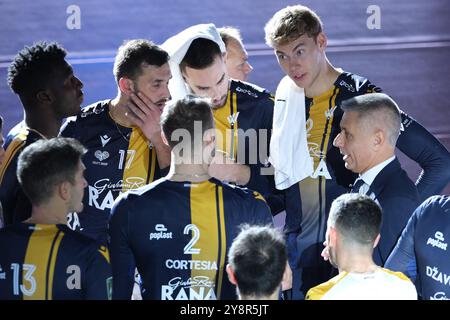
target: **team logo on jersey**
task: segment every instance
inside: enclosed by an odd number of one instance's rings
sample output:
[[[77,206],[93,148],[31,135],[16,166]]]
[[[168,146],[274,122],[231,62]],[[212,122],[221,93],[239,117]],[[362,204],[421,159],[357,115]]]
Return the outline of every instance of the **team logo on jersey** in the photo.
[[[95,108],[87,110],[81,113],[81,118],[84,118],[92,114],[100,114],[103,110],[103,109],[96,107]]]
[[[445,292],[437,292],[432,296],[430,296],[430,300],[450,300],[450,298],[446,297],[446,296]]]
[[[115,199],[115,196],[113,195],[113,191],[118,192],[126,191],[131,189],[135,189],[144,185],[145,185],[145,179],[140,177],[128,177],[125,181],[121,180],[115,183],[112,182],[107,178],[96,181],[93,186],[89,185],[88,188],[89,206],[93,206],[100,210],[111,209]],[[104,200],[99,200],[100,196],[104,191],[108,191],[103,199]]]
[[[155,227],[155,231],[157,232],[150,233],[149,238],[149,240],[172,239],[172,236],[173,238],[172,232],[167,232],[167,228],[163,225],[165,224],[157,224]]]
[[[348,89],[351,92],[355,92],[355,88],[350,84],[349,84],[343,80],[341,80],[341,83],[340,81],[339,85],[344,87]]]
[[[240,87],[236,87],[236,92],[238,92],[246,94],[255,98],[258,98],[258,95],[254,92],[248,89],[245,89]]]
[[[446,251],[448,245],[445,241],[443,233],[439,231],[436,231],[434,238],[429,237],[426,244],[429,245],[433,246],[431,247],[436,247],[442,250]]]
[[[230,124],[230,125],[234,125],[237,121],[239,114],[239,112],[238,112],[236,113],[235,113],[231,115],[228,116],[227,119]]]
[[[197,276],[184,280],[180,277],[176,277],[168,281],[167,285],[161,285],[161,300],[217,300],[217,298],[214,290],[215,286],[214,282],[209,277],[205,276]]]
[[[105,159],[109,158],[109,153],[107,151],[103,151],[97,150],[96,152],[95,150],[94,156],[100,161],[107,160]]]
[[[109,136],[105,134],[106,135],[100,136],[100,137],[102,145],[102,147],[105,147],[107,143],[111,140],[111,136],[110,138]]]
[[[336,111],[337,106],[334,106],[332,109],[328,110],[325,111],[325,115],[328,120],[333,116],[335,109]]]

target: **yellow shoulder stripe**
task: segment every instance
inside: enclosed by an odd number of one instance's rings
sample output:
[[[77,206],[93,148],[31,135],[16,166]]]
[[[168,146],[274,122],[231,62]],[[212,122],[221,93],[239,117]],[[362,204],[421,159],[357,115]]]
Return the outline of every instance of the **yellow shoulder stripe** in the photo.
[[[389,274],[390,274],[399,278],[403,280],[410,281],[410,280],[406,275],[401,272],[398,272],[394,271],[384,268],[382,268],[382,270]]]
[[[325,294],[329,291],[338,283],[348,274],[347,272],[343,272],[328,281],[317,286],[312,288],[308,291],[305,299],[308,300],[321,300]]]
[[[27,137],[29,132],[28,130],[22,130],[19,135],[16,136],[11,142],[7,148],[5,152],[4,159],[1,166],[0,167],[0,184],[3,179],[6,170],[15,156],[18,152],[18,151],[22,149],[26,142]]]
[[[110,262],[109,252],[108,249],[104,246],[100,246],[100,248],[98,250],[99,253],[102,254],[109,264]]]

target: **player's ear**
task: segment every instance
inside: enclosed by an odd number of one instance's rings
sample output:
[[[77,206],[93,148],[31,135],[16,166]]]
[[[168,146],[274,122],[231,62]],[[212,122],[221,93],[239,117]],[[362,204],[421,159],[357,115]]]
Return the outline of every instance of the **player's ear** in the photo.
[[[47,89],[46,90],[42,90],[40,91],[36,94],[36,98],[39,103],[45,103],[49,104],[54,100],[54,96],[51,90]]]
[[[232,265],[228,264],[227,263],[226,270],[228,277],[229,280],[232,284],[237,285],[237,281],[231,266]]]
[[[379,150],[380,148],[384,143],[386,139],[386,135],[384,131],[382,130],[378,130],[374,133],[373,138],[373,147],[375,150]]]
[[[316,37],[316,42],[318,46],[321,51],[325,51],[325,50],[327,46],[327,38],[325,34],[326,33],[320,32]]]
[[[57,186],[57,190],[59,197],[65,201],[67,201],[70,197],[70,193],[72,185],[68,181],[64,181]]]
[[[134,86],[133,81],[127,78],[123,77],[122,76],[119,80],[119,83],[118,83],[120,91],[124,93],[125,95],[130,96],[134,91]]]

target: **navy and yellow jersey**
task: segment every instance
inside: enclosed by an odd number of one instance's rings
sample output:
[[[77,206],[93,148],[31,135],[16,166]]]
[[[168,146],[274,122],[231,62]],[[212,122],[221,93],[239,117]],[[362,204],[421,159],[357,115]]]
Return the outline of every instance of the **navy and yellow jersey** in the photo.
[[[138,127],[124,127],[114,121],[111,117],[109,111],[109,100],[95,103],[83,109],[81,114],[69,120],[62,128],[61,135],[78,139],[88,150],[83,159],[86,168],[85,175],[88,185],[83,198],[84,208],[83,212],[76,214],[70,214],[68,223],[70,227],[106,244],[107,232],[107,224],[113,203],[120,193],[143,186],[165,175],[165,172],[159,169],[156,152]]]
[[[386,267],[397,271],[401,271],[411,278],[415,280],[419,295],[422,299],[431,300],[446,300],[450,299],[450,248],[448,245],[450,237],[450,196],[432,196],[424,202],[415,210],[407,224],[396,246],[389,257],[386,263]]]
[[[6,227],[0,231],[0,300],[8,299],[12,300],[107,299],[111,297],[112,283],[109,255],[107,248],[99,245],[95,241],[73,231],[64,225],[53,225],[18,223]]]
[[[235,80],[230,80],[229,90],[226,103],[222,108],[217,109],[213,109],[213,113],[217,132],[216,140],[217,142],[217,149],[225,152],[232,158],[243,164],[249,165],[251,170],[251,175],[250,180],[246,187],[257,191],[265,196],[273,189],[270,177],[261,174],[261,170],[266,164],[269,147],[270,137],[272,125],[274,101],[272,95],[267,91],[252,84]]]
[[[241,224],[263,225],[272,224],[272,217],[269,209],[261,195],[248,189],[224,184],[213,178],[202,183],[174,182],[163,178],[145,187],[130,191],[120,196],[113,207],[110,225],[110,248],[113,271],[113,299],[130,299],[132,291],[136,266],[142,278],[142,295],[144,299],[168,300],[205,299],[236,299],[236,289],[228,280],[225,269],[227,261],[228,250],[233,240],[239,232]]]
[[[31,216],[31,204],[30,202],[24,193],[18,181],[16,173],[18,158],[22,150],[29,145],[40,139],[46,139],[38,132],[29,128],[22,122],[17,125],[9,132],[5,142],[5,154],[4,159],[0,167],[0,201],[3,207],[3,212],[5,225],[8,225],[14,222],[19,222],[25,220]]]
[[[350,191],[351,185],[355,180],[357,175],[346,169],[339,149],[333,146],[333,141],[340,130],[340,122],[343,114],[341,103],[345,100],[363,94],[382,91],[367,79],[344,71],[337,79],[332,87],[326,92],[319,96],[305,99],[307,139],[310,154],[314,162],[314,170],[311,176],[288,188],[285,193],[286,219],[286,231],[289,235],[288,240],[291,266],[300,268],[313,267],[313,273],[318,272],[316,266],[324,266],[324,278],[317,279],[316,284],[324,281],[329,278],[329,264],[323,260],[320,254],[323,249],[322,243],[325,239],[326,224],[331,202],[340,195]],[[396,146],[409,157],[417,162],[425,171],[417,186],[422,196],[431,192],[438,193],[448,182],[447,174],[440,174],[449,170],[450,164],[448,164],[449,154],[445,147],[424,128],[405,113],[401,111],[402,130]],[[310,279],[317,276],[303,275]]]

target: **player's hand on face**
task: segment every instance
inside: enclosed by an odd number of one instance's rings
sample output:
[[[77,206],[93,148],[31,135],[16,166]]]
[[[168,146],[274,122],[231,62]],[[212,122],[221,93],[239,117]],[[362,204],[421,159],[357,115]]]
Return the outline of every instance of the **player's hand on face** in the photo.
[[[134,125],[138,126],[142,131],[147,138],[153,143],[159,139],[161,139],[160,135],[161,133],[160,118],[162,111],[159,107],[148,98],[145,94],[141,92],[137,92],[137,94],[133,93],[130,96],[130,100],[127,105],[127,109],[126,115]]]

